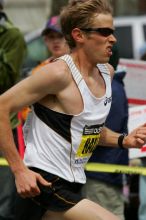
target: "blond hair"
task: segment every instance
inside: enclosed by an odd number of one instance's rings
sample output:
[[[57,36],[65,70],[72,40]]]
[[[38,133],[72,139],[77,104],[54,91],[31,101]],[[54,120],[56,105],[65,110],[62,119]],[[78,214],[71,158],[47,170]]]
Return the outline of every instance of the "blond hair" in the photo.
[[[110,4],[109,0],[70,0],[69,4],[61,10],[60,19],[62,31],[66,40],[69,45],[70,48],[74,48],[76,45],[74,40],[72,37],[71,33],[74,28],[85,28],[92,27],[93,21],[94,23],[94,18],[96,15],[101,13],[106,14],[112,14],[112,8]]]

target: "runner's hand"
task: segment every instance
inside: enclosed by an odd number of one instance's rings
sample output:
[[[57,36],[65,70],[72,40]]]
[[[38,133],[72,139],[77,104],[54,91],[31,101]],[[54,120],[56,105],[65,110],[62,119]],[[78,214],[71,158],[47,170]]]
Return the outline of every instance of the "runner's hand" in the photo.
[[[124,138],[123,142],[123,146],[126,148],[141,148],[145,143],[146,145],[146,123],[144,124],[143,125],[138,127],[132,131],[129,135]]]
[[[15,174],[15,179],[17,191],[20,196],[24,198],[30,197],[34,197],[40,194],[40,190],[38,186],[38,184],[42,184],[41,185],[50,187],[51,185],[51,183],[47,182],[41,175],[26,168],[26,169],[20,172],[16,173]]]

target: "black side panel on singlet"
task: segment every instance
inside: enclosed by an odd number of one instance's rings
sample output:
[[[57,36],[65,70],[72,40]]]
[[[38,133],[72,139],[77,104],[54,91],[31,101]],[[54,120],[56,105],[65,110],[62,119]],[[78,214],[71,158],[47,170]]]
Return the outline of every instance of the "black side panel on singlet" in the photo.
[[[73,117],[73,115],[67,115],[62,113],[56,112],[38,103],[36,103],[32,106],[34,106],[34,111],[38,118],[57,133],[60,135],[70,143],[71,143],[71,136],[70,129],[71,121]]]

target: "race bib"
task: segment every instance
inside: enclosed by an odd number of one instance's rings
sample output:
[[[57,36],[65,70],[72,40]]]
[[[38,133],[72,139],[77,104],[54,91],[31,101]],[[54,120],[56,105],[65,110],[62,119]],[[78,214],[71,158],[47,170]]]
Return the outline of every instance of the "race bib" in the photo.
[[[98,144],[100,138],[100,134],[103,126],[103,124],[101,125],[96,125],[88,126],[86,125],[83,130],[82,139],[80,144],[77,150],[77,152],[75,156],[75,165],[79,165],[87,163],[92,154],[92,153],[95,149]]]

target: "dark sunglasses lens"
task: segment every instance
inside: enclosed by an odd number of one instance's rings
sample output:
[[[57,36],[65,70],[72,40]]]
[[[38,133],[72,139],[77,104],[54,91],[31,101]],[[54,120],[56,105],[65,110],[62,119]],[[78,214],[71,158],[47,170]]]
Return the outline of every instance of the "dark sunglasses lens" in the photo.
[[[109,28],[99,28],[98,31],[100,34],[106,37],[114,33],[114,30],[113,30]]]

